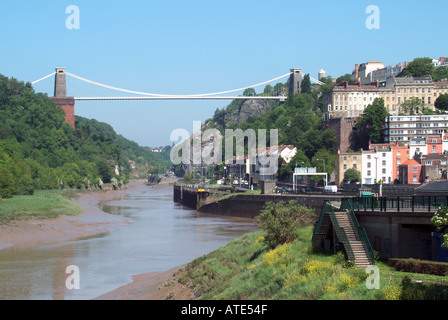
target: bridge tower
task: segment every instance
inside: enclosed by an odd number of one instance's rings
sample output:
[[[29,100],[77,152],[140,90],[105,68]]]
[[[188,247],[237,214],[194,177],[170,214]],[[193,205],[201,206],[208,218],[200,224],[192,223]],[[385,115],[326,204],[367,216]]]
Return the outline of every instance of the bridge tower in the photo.
[[[54,95],[55,96],[50,98],[55,102],[55,104],[59,106],[64,110],[65,114],[65,122],[69,123],[75,129],[74,107],[75,103],[74,97],[67,97],[66,82],[66,75],[65,68],[56,68],[55,80]]]
[[[301,91],[302,77],[302,69],[298,68],[290,69],[291,73],[289,84],[289,95],[291,96],[296,93],[300,93]]]

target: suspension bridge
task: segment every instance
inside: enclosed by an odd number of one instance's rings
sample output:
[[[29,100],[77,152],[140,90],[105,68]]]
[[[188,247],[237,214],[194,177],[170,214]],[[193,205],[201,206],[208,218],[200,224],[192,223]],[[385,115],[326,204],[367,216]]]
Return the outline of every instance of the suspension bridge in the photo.
[[[302,80],[302,69],[292,69],[287,73],[269,80],[259,83],[241,88],[210,93],[192,94],[166,94],[143,92],[121,88],[93,81],[77,75],[67,72],[65,68],[56,68],[54,72],[31,83],[33,86],[51,77],[55,76],[54,89],[54,97],[50,97],[55,103],[63,108],[66,114],[66,121],[74,127],[74,107],[75,101],[107,101],[130,100],[249,100],[276,100],[283,103],[287,97],[286,92],[282,89],[277,92],[273,91],[259,95],[244,95],[245,90],[267,85],[276,82],[278,82],[285,78],[289,77],[289,94],[300,92]],[[71,97],[67,96],[67,77],[79,80],[83,83],[108,90],[109,94],[102,96],[97,95],[89,96],[75,96]],[[320,85],[324,83],[314,78],[310,77],[311,82]],[[122,95],[114,96],[109,92],[119,93]],[[244,94],[237,94],[238,92]]]

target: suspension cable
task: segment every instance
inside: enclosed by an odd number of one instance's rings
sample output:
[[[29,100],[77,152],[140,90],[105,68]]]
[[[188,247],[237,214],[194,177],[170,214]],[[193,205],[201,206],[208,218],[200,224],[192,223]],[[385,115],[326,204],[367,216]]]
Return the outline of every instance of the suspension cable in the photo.
[[[66,74],[79,80],[92,84],[113,90],[134,94],[149,96],[164,97],[176,97],[180,95],[173,95],[159,94],[139,92],[115,87],[107,85],[92,81],[70,73],[66,71]],[[251,88],[259,86],[278,80],[287,76],[290,76],[291,72],[286,74],[270,80],[251,86],[246,87],[237,89],[220,92],[204,94],[186,95],[181,96],[196,97],[201,97],[217,95],[234,92],[240,91]]]
[[[40,79],[30,83],[32,84],[33,85],[50,77],[54,75],[55,75],[56,72],[54,72]]]

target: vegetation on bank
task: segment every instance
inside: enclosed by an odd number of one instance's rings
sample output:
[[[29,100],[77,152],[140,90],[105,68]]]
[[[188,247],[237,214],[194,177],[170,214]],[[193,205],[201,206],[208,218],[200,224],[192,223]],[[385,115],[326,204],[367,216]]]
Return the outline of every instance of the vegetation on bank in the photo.
[[[6,200],[5,199],[0,201],[0,225],[14,221],[32,219],[51,219],[56,218],[61,215],[77,215],[83,211],[83,208],[69,200],[77,197],[76,192],[69,190],[37,190],[32,196],[28,195],[18,195]]]
[[[285,244],[272,248],[264,241],[267,232],[261,231],[250,233],[209,254],[195,260],[186,266],[186,271],[178,281],[192,288],[196,299],[212,300],[216,299],[241,300],[245,299],[258,300],[385,300],[433,300],[448,299],[448,281],[446,277],[396,271],[384,262],[376,262],[380,272],[380,289],[368,289],[366,284],[372,274],[367,274],[364,269],[356,268],[345,260],[343,255],[326,255],[313,253],[311,247],[312,227],[308,226],[299,230],[300,237],[294,242]],[[423,283],[415,283],[418,279]]]
[[[314,220],[309,209],[294,203],[269,203],[256,219],[263,230],[247,234],[231,242],[225,246],[188,264],[178,281],[192,289],[196,299],[253,300],[340,300],[433,300],[448,299],[448,277],[397,271],[385,262],[377,261],[376,265],[379,269],[379,286],[375,286],[373,273],[367,273],[365,269],[356,268],[341,252],[336,255],[329,255],[313,252],[311,244]],[[421,283],[413,282],[420,279]],[[289,229],[287,225],[295,226]]]

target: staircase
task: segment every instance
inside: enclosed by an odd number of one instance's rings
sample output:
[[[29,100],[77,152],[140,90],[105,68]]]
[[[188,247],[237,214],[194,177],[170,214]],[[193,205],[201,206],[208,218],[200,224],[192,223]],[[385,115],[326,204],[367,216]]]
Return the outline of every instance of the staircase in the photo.
[[[314,250],[321,251],[322,249],[325,237],[332,226],[335,234],[339,242],[343,244],[346,255],[348,259],[354,262],[357,267],[364,268],[370,265],[374,264],[373,251],[366,233],[364,229],[360,227],[351,207],[351,202],[342,202],[341,208],[335,212],[333,207],[329,201],[326,201],[323,206],[319,220],[315,227],[312,241]]]
[[[361,241],[359,235],[354,227],[347,210],[342,212],[335,212],[334,216],[337,220],[337,225],[344,230],[347,237],[347,242],[349,243],[344,243],[346,241],[342,241],[345,247],[347,251],[352,251],[346,253],[354,262],[357,267],[364,268],[372,264],[369,257],[367,247],[364,241]],[[347,250],[347,247],[351,247],[351,250]]]

